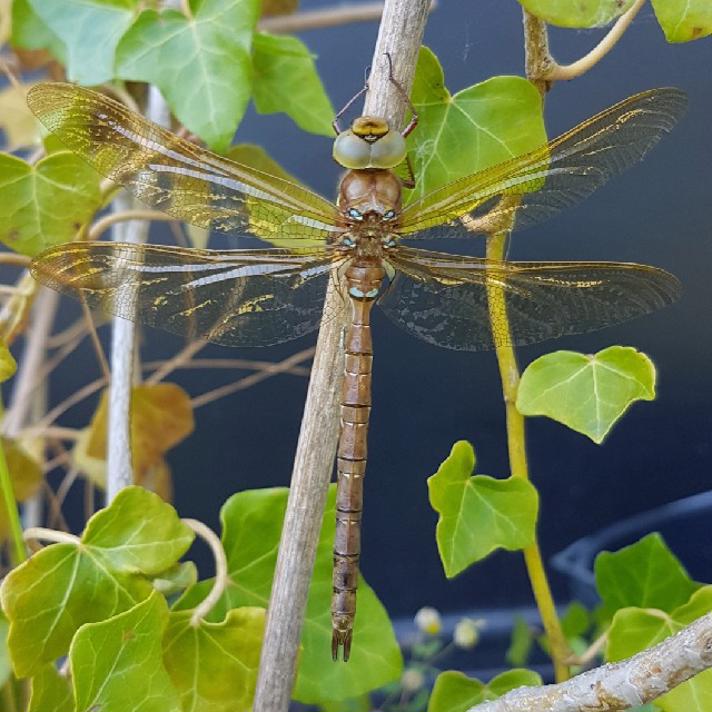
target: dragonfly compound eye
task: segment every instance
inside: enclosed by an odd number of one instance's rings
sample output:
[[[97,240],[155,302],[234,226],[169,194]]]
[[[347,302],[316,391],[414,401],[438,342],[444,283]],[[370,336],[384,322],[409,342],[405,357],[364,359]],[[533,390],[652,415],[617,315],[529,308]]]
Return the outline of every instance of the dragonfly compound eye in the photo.
[[[405,159],[407,151],[405,139],[398,131],[390,131],[372,144],[371,148],[370,163],[372,167],[386,169],[393,168],[399,164]]]
[[[363,169],[369,167],[371,160],[371,145],[362,138],[354,134],[350,129],[341,133],[334,142],[333,147],[333,158],[342,166],[349,169]]]

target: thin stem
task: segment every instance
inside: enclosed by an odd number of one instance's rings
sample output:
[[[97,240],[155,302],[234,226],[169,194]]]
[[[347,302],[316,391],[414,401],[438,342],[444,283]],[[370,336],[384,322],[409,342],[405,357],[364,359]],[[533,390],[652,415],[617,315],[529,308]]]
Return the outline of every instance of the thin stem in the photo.
[[[162,212],[154,210],[144,209],[136,209],[132,208],[124,210],[112,212],[99,219],[92,225],[87,234],[86,239],[92,241],[96,240],[109,228],[118,223],[136,220],[144,220],[169,222],[175,219]]]
[[[507,313],[504,293],[494,281],[487,286],[488,304],[493,333],[499,335],[495,349],[501,378],[506,411],[507,440],[511,475],[528,481],[529,473],[526,449],[524,418],[515,407],[520,376]],[[544,567],[538,543],[535,537],[534,543],[523,550],[526,567],[543,626],[549,639],[556,680],[560,682],[568,679],[570,673],[566,661],[570,653],[557,613]],[[487,241],[487,258],[496,262],[504,261],[508,231],[502,231],[489,237]]]
[[[67,543],[75,545],[79,545],[81,542],[80,538],[70,533],[55,530],[42,527],[32,527],[25,530],[23,538],[27,541],[31,540],[44,541],[48,541],[54,543]]]
[[[86,322],[88,332],[98,361],[103,375],[108,380],[110,377],[110,372],[109,365],[104,350],[98,337],[97,331],[93,320],[92,315],[86,300],[82,298],[81,302],[83,314]]]
[[[307,30],[344,25],[359,22],[378,20],[382,15],[384,2],[366,2],[340,5],[312,10],[307,10],[288,15],[262,18],[259,24],[260,30],[276,33],[292,33]]]
[[[296,365],[310,358],[314,355],[314,348],[309,348],[294,354],[281,362],[273,364],[269,367],[233,382],[207,392],[192,399],[191,404],[194,409],[205,405],[209,403],[238,391],[247,389],[268,378],[274,375],[288,371]]]
[[[11,478],[2,444],[0,442],[0,491],[2,495],[3,502],[8,518],[12,548],[11,546],[11,564],[15,567],[24,561],[27,557],[17,503],[15,497]]]
[[[195,627],[199,626],[201,622],[210,612],[220,599],[229,582],[229,578],[226,555],[219,537],[208,527],[203,523],[194,519],[183,519],[181,520],[209,545],[214,558],[215,564],[215,578],[213,586],[208,594],[195,609],[191,618],[191,625]]]
[[[207,342],[200,340],[190,342],[183,347],[183,349],[171,358],[166,361],[146,380],[146,383],[157,383],[163,379],[174,370],[182,367],[198,352],[206,346]]]
[[[605,36],[593,49],[580,59],[567,65],[560,65],[554,62],[545,75],[546,80],[570,80],[581,76],[591,69],[609,53],[618,42],[647,0],[637,0],[625,13],[620,16]]]

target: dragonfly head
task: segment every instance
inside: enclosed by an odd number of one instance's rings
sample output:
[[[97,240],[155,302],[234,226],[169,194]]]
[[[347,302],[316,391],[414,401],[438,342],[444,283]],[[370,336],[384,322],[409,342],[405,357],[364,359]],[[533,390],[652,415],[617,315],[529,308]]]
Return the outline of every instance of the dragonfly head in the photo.
[[[378,117],[362,116],[354,120],[350,128],[338,135],[333,146],[333,157],[340,165],[350,169],[363,169],[372,168],[389,169],[395,167],[405,159],[406,153],[406,145],[404,137],[397,131],[392,130],[386,120]]]
[[[341,181],[337,203],[347,225],[355,228],[362,227],[371,228],[376,232],[382,232],[385,224],[395,221],[401,209],[401,183],[397,176],[386,170],[371,170],[349,171]]]

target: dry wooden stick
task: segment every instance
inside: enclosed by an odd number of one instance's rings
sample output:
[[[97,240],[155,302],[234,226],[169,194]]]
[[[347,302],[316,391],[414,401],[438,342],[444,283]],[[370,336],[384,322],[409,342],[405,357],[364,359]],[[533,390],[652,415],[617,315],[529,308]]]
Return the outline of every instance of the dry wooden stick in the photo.
[[[297,654],[309,586],[323,514],[327,486],[331,477],[339,430],[338,402],[343,368],[343,354],[341,343],[346,316],[343,298],[332,282],[327,292],[324,313],[330,317],[321,324],[293,470],[289,497],[269,606],[253,712],[287,712],[295,675]],[[406,107],[397,89],[389,79],[386,52],[392,56],[395,75],[406,91],[411,87],[430,0],[386,0],[375,50],[365,111],[388,118],[396,127],[401,125]]]
[[[602,666],[579,675],[563,683],[538,687],[522,687],[508,693],[497,700],[474,706],[467,712],[583,712],[614,712],[641,705],[654,700],[698,673],[712,667],[712,614],[707,614],[657,645],[623,661]]]

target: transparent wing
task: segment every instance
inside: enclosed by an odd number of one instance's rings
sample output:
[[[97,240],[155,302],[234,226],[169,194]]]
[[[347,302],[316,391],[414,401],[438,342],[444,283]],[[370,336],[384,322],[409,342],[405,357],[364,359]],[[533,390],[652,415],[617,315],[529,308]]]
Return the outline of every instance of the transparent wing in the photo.
[[[31,266],[33,276],[48,287],[80,299],[111,314],[159,328],[190,338],[198,338],[229,346],[253,346],[274,344],[296,338],[313,330],[319,325],[329,272],[344,257],[324,249],[289,250],[285,249],[217,251],[103,242],[77,242],[51,248],[34,259]]]
[[[660,88],[636,94],[587,120],[541,148],[449,184],[408,205],[401,213],[398,233],[411,238],[469,237],[478,233],[507,228],[514,217],[514,227],[518,228],[542,221],[561,210],[582,200],[598,187],[642,158],[658,141],[664,133],[670,131],[686,108],[685,93],[675,88]],[[438,225],[438,231],[429,230]]]
[[[330,202],[300,185],[218,156],[157,126],[113,100],[90,90],[64,83],[40,83],[30,88],[27,99],[29,106],[42,123],[68,147],[87,161],[101,174],[126,187],[141,201],[178,219],[206,229],[238,234],[247,232],[263,239],[323,240],[335,232],[340,232],[337,209]]]
[[[658,268],[630,263],[600,262],[499,262],[402,247],[397,247],[388,259],[396,274],[378,302],[389,318],[406,331],[432,344],[451,349],[472,351],[485,350],[506,344],[521,345],[539,342],[564,335],[592,331],[649,313],[674,301],[679,296],[680,284],[674,276]],[[501,328],[504,308],[512,331]],[[490,324],[490,308],[498,317],[494,331]]]

